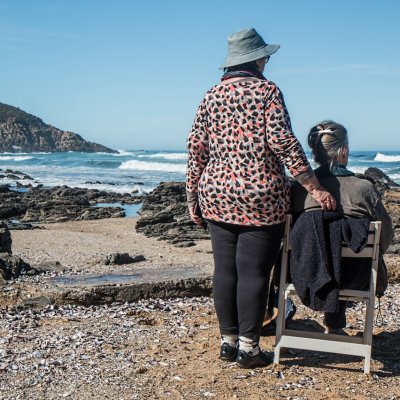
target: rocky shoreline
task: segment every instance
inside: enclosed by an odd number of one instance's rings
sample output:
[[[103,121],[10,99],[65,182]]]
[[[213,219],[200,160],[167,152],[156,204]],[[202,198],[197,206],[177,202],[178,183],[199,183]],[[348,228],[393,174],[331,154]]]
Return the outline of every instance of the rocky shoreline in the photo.
[[[0,220],[6,221],[10,229],[31,228],[32,224],[125,217],[124,209],[120,206],[112,206],[113,202],[122,205],[141,204],[140,217],[136,225],[136,230],[148,237],[155,237],[178,246],[193,246],[197,240],[210,239],[206,231],[197,228],[191,221],[187,210],[186,201],[185,186],[183,182],[161,182],[150,194],[126,193],[122,194],[91,189],[73,188],[66,186],[59,186],[51,188],[45,187],[28,175],[18,171],[0,169],[0,179],[5,178],[9,181],[14,180],[14,185],[6,184],[0,184]],[[373,182],[382,194],[385,205],[391,215],[395,229],[395,236],[388,254],[400,254],[399,213],[400,186],[391,180],[381,171],[375,168],[369,168],[365,173],[357,175]],[[108,205],[104,207],[94,207],[99,203]]]
[[[177,247],[193,247],[200,240],[206,240],[210,238],[208,232],[197,227],[191,222],[187,209],[186,201],[185,186],[184,182],[163,182],[150,193],[145,195],[134,193],[119,194],[92,189],[72,188],[66,186],[47,188],[36,182],[29,176],[19,171],[5,170],[0,170],[0,178],[5,177],[7,181],[14,180],[14,185],[0,185],[0,221],[4,221],[9,229],[34,229],[43,224],[125,217],[123,205],[141,204],[140,215],[136,222],[135,227],[137,232],[151,238],[164,241]],[[393,241],[387,252],[386,259],[389,271],[389,278],[392,283],[400,281],[400,274],[397,260],[400,253],[400,187],[379,170],[374,168],[369,168],[361,177],[371,180],[381,192],[386,207],[392,218],[395,231]],[[9,270],[23,270],[25,268],[16,268],[14,264],[19,264],[24,261],[8,260],[3,256],[3,263],[11,262]],[[104,207],[95,207],[99,203],[108,205]]]
[[[185,187],[184,182],[162,182],[149,194],[141,195],[134,193],[127,193],[123,194],[101,191],[94,189],[71,188],[66,186],[46,188],[36,182],[29,176],[19,171],[5,170],[0,170],[0,178],[14,179],[16,191],[9,184],[0,186],[0,220],[7,220],[11,230],[22,226],[9,221],[16,220],[21,224],[34,223],[53,223],[58,222],[125,217],[124,210],[119,206],[109,206],[113,203],[118,203],[122,205],[141,204],[140,217],[136,225],[137,231],[149,237],[155,237],[168,242],[177,246],[193,246],[197,240],[210,239],[206,231],[199,229],[191,222],[187,209]],[[385,205],[391,215],[395,229],[395,236],[388,254],[400,254],[400,186],[389,179],[381,170],[374,168],[369,168],[365,173],[357,175],[373,182],[382,194]],[[98,203],[108,204],[108,207],[95,207]]]
[[[4,177],[15,181],[15,190],[8,184],[0,186],[0,220],[6,220],[10,229],[24,228],[30,228],[32,223],[52,223],[76,220],[87,220],[109,218],[125,217],[125,212],[121,206],[96,207],[97,204],[105,204],[118,203],[122,205],[140,204],[143,200],[143,196],[136,193],[128,193],[122,194],[91,189],[71,188],[67,186],[59,186],[51,188],[46,188],[33,180],[30,176],[18,171],[7,170],[3,171],[0,168],[0,178]]]
[[[144,197],[139,219],[136,225],[136,230],[148,237],[155,237],[181,247],[187,247],[194,246],[197,240],[209,239],[209,235],[207,231],[200,229],[192,223],[187,208],[185,186],[184,182],[161,182],[158,187],[145,197]]]
[[[282,353],[281,365],[248,371],[239,368],[233,363],[224,363],[218,359],[219,333],[211,293],[212,257],[211,244],[206,233],[193,225],[188,217],[183,183],[161,183],[151,194],[141,197],[134,194],[125,197],[96,191],[63,187],[50,189],[21,186],[19,192],[4,186],[0,191],[0,212],[8,216],[0,226],[0,334],[0,398],[5,399],[127,399],[261,399],[350,399],[393,400],[399,398],[399,318],[399,220],[400,192],[381,181],[385,204],[394,219],[396,235],[386,259],[390,273],[390,285],[381,305],[381,319],[375,323],[371,375],[363,375],[361,358],[323,353],[290,350]],[[141,201],[142,208],[138,217],[122,218],[122,210],[112,210],[102,214],[90,207],[96,202],[115,202],[119,203]],[[349,312],[347,332],[357,336],[365,309],[357,304]],[[322,316],[307,309],[294,299],[297,306],[296,323],[305,325],[307,318],[313,318],[322,330]],[[274,340],[274,336],[261,338],[262,349],[273,351]],[[23,186],[30,181],[14,170]],[[20,230],[11,222],[11,218],[19,220]],[[117,218],[105,218],[101,215],[110,215]],[[18,266],[18,258],[24,262]]]

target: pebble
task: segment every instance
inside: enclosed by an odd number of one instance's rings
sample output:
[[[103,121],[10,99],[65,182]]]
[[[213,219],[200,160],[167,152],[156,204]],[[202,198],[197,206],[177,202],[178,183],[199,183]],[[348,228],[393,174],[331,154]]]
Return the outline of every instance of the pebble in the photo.
[[[161,399],[163,395],[170,398],[179,397],[175,389],[191,384],[178,354],[181,349],[188,349],[187,357],[201,357],[203,353],[190,353],[191,345],[197,340],[204,340],[204,352],[212,351],[210,343],[218,338],[210,335],[209,330],[214,332],[215,327],[211,324],[208,316],[214,312],[212,299],[204,297],[166,300],[148,299],[131,304],[120,304],[86,307],[76,305],[48,306],[42,309],[0,310],[0,398],[10,399],[23,398],[23,390],[41,390],[45,393],[53,393],[48,399],[65,398],[76,398],[81,388],[90,388],[91,398],[96,398],[96,391],[99,386],[98,398],[104,398],[104,387],[109,388],[109,398],[118,398],[123,387],[127,394],[126,399],[145,398],[154,370],[165,376],[162,386],[155,388]],[[318,390],[330,392],[325,395],[333,396],[336,392],[334,384],[323,380],[325,371],[317,367],[309,367],[296,359],[297,364],[285,365],[283,372],[274,367],[251,371],[244,371],[229,363],[221,365],[221,376],[230,374],[233,383],[240,388],[253,385],[258,377],[268,377],[285,398],[302,399],[289,394],[303,395],[303,390],[311,391]],[[387,323],[384,330],[399,331],[400,301],[397,296],[400,285],[390,285],[387,300],[383,299],[382,309]],[[385,369],[369,378],[372,387],[389,383],[387,378],[398,373],[389,374]],[[202,389],[197,388],[196,398],[219,397],[217,390],[206,382]],[[351,393],[360,395],[355,380],[346,375],[343,385]],[[197,315],[196,323],[191,323],[191,312]],[[112,397],[114,388],[118,388],[118,397]],[[363,313],[365,308],[359,307],[355,312]],[[380,344],[379,339],[375,341],[375,347]],[[387,349],[383,341],[383,350]],[[365,378],[362,374],[356,378]]]
[[[213,305],[211,298],[194,298],[192,299],[172,299],[166,300],[150,299],[131,304],[116,304],[100,306],[84,307],[76,305],[50,306],[41,309],[7,310],[0,310],[0,332],[5,333],[0,336],[0,373],[3,374],[0,380],[0,393],[4,393],[5,398],[18,398],[20,387],[50,387],[60,382],[60,375],[65,379],[65,386],[74,387],[76,382],[93,385],[103,384],[132,386],[129,380],[123,379],[125,371],[130,369],[133,363],[136,367],[131,369],[136,375],[145,377],[150,368],[157,365],[167,369],[176,367],[176,359],[168,355],[154,358],[152,354],[144,351],[148,347],[156,348],[170,338],[191,338],[197,331],[210,329],[209,324],[188,325],[185,319],[192,310],[210,309]],[[74,391],[64,390],[58,397],[75,397]],[[126,342],[134,343],[133,352],[126,352]],[[182,375],[175,375],[173,379],[177,382],[184,382]],[[213,397],[213,391],[203,392],[203,397]],[[104,364],[107,365],[105,378]],[[81,324],[83,320],[91,323]]]

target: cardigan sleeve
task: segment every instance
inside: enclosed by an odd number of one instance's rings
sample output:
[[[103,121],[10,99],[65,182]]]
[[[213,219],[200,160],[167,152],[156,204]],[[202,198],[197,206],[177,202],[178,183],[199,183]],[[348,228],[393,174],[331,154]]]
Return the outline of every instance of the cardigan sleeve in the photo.
[[[198,184],[202,173],[209,159],[209,143],[207,123],[207,115],[205,103],[206,99],[204,98],[197,111],[191,130],[188,135],[187,144],[188,156],[186,176],[186,190],[190,193],[198,193]]]
[[[283,96],[278,87],[273,85],[270,94],[270,99],[266,106],[265,114],[266,126],[266,135],[268,144],[273,152],[287,168],[293,176],[302,179],[313,175],[313,172],[302,147],[300,143],[293,133],[291,126],[290,118],[284,102]]]

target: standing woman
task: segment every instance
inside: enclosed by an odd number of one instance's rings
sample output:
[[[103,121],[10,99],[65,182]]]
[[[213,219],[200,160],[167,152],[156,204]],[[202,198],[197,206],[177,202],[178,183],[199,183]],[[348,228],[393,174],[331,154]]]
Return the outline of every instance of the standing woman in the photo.
[[[279,45],[266,44],[259,34],[252,28],[235,33],[228,38],[228,55],[222,67],[224,71],[221,81],[208,91],[199,107],[187,141],[188,157],[186,186],[189,210],[193,222],[203,227],[207,221],[210,232],[215,266],[213,280],[213,291],[216,311],[220,326],[221,340],[220,359],[227,361],[236,361],[239,366],[246,368],[262,367],[270,363],[272,359],[261,351],[259,345],[260,332],[265,312],[270,272],[277,256],[284,228],[285,216],[289,209],[289,187],[284,167],[288,169],[294,177],[324,209],[332,209],[336,207],[335,199],[321,187],[310,166],[300,144],[292,132],[290,121],[281,92],[275,84],[264,77],[263,71],[271,55],[278,50]]]

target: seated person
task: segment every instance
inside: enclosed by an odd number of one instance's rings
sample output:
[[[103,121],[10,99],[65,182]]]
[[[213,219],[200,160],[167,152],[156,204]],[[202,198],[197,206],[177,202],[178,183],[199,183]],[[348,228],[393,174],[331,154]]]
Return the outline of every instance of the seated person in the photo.
[[[385,264],[382,256],[391,243],[393,232],[391,219],[382,202],[379,192],[369,180],[357,177],[346,168],[349,154],[348,137],[346,129],[341,125],[332,121],[325,121],[311,128],[307,139],[315,161],[320,166],[314,171],[322,186],[332,194],[337,201],[337,211],[347,217],[358,218],[368,217],[372,221],[382,221],[380,244],[380,256],[378,270],[377,288],[376,293],[378,297],[382,296],[387,286],[387,273]],[[340,284],[342,288],[363,290],[369,283],[369,274],[365,274],[365,268],[346,268],[343,259],[341,280]],[[292,187],[292,212],[294,216],[305,211],[321,209],[319,204],[298,184],[294,183]],[[325,312],[324,319],[327,333],[343,333],[343,329],[346,325],[346,301],[339,301],[339,313]]]

